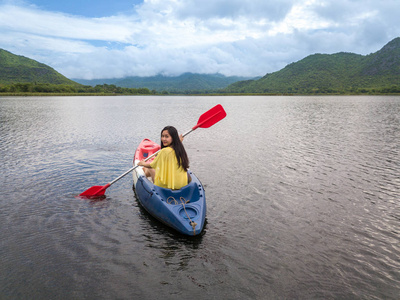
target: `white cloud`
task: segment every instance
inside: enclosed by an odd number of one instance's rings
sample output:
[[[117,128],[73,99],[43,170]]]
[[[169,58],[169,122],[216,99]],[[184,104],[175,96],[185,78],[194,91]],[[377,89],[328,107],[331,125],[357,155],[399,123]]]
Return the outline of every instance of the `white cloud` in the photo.
[[[22,32],[52,37],[63,38],[91,40],[103,40],[124,42],[128,40],[131,34],[127,20],[123,17],[97,18],[90,19],[58,13],[42,11],[34,8],[20,7],[19,6],[5,5],[0,11],[0,28],[8,28],[16,32]]]
[[[332,53],[344,51],[366,54],[376,51],[391,39],[398,35],[399,29],[397,18],[400,8],[395,0],[372,1],[350,0],[279,0],[273,1],[253,0],[148,0],[136,6],[134,14],[128,15],[121,14],[102,18],[92,18],[70,15],[60,12],[49,12],[24,3],[0,5],[0,47],[20,55],[24,55],[50,65],[66,76],[72,78],[101,78],[120,77],[132,75],[146,76],[158,74],[175,75],[185,72],[212,73],[218,72],[227,75],[257,76],[277,70],[312,53]]]
[[[272,21],[282,20],[290,10],[292,6],[296,1],[292,0],[269,1],[261,0],[246,1],[240,0],[219,0],[215,1],[209,0],[190,0],[186,1],[174,1],[174,9],[171,11],[179,18],[192,18],[192,17],[204,20],[207,20],[215,18],[225,18],[234,19],[245,16],[246,17],[251,16],[251,18],[260,19],[266,19]]]

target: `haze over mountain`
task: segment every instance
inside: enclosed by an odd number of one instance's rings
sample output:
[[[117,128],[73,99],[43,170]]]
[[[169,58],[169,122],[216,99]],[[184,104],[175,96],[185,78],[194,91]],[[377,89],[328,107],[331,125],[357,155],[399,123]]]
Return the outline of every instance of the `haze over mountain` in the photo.
[[[219,74],[201,74],[185,73],[178,76],[165,76],[161,75],[146,77],[130,77],[115,79],[100,79],[92,80],[74,79],[75,81],[85,85],[89,85],[94,86],[100,84],[113,84],[120,87],[131,88],[147,88],[151,90],[155,90],[158,92],[164,92],[162,91],[180,93],[190,91],[196,91],[200,92],[205,91],[214,91],[222,89],[235,82],[249,79],[248,77],[230,76],[229,77]]]

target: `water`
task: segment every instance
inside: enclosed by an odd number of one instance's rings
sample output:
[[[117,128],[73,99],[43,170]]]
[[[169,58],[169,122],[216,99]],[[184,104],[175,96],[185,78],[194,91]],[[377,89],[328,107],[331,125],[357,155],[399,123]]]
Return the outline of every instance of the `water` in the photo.
[[[400,149],[400,97],[152,97],[0,97],[1,136],[0,265],[0,299],[182,299],[398,299],[400,294]],[[184,139],[193,170],[205,185],[208,207],[206,228],[199,238],[183,237],[163,226],[147,214],[134,197],[131,173],[107,189],[105,200],[93,201],[78,199],[76,195],[94,185],[104,185],[130,168],[134,149],[144,137],[159,140],[160,130],[166,125],[173,125],[184,133],[195,125],[199,116],[220,102],[229,116],[209,129],[198,129]]]

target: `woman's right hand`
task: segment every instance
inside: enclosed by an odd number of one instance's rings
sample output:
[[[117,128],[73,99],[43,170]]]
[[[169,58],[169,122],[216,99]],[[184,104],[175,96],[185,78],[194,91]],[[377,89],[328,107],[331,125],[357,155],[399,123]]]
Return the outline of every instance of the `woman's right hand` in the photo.
[[[142,166],[147,168],[151,168],[151,167],[150,163],[145,161],[146,160],[142,160],[138,162],[138,166]]]

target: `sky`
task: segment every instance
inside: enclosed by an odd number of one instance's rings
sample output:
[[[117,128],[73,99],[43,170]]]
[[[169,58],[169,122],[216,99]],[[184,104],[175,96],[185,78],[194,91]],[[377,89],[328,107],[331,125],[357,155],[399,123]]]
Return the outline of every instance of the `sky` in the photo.
[[[311,54],[324,53],[350,52],[365,55],[378,51],[387,43],[400,35],[400,0],[180,0],[4,0],[0,0],[0,48],[18,55],[22,55],[49,65],[68,78],[83,79],[118,78],[130,76],[151,76],[155,75],[176,76],[186,72],[209,74],[219,73],[228,76],[260,76],[280,70],[288,64],[298,61]]]

